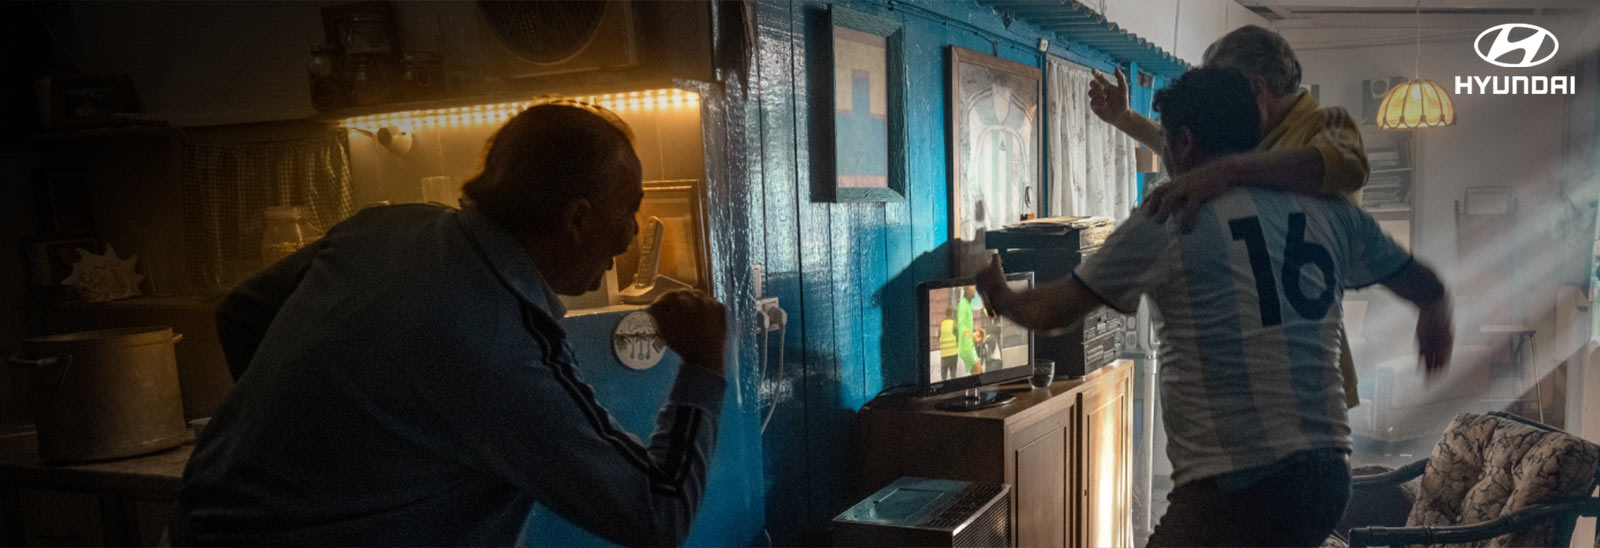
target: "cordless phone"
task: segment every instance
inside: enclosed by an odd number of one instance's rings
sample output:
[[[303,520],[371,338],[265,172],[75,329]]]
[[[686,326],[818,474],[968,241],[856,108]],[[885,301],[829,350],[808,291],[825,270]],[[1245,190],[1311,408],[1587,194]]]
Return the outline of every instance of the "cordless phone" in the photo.
[[[652,216],[645,224],[645,229],[641,235],[640,256],[638,266],[630,284],[620,292],[622,302],[628,304],[649,304],[660,294],[677,289],[688,289],[689,285],[669,277],[660,275],[659,271],[664,225],[659,218]]]

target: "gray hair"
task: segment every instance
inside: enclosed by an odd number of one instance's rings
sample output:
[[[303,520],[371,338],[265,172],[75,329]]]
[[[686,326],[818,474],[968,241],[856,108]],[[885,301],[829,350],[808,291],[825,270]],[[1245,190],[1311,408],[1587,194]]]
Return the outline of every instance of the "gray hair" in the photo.
[[[1283,37],[1275,32],[1255,25],[1247,25],[1234,30],[1211,44],[1203,54],[1203,65],[1208,67],[1217,66],[1236,69],[1252,79],[1258,77],[1264,80],[1274,94],[1281,97],[1298,91],[1302,76],[1301,67],[1291,47]]]

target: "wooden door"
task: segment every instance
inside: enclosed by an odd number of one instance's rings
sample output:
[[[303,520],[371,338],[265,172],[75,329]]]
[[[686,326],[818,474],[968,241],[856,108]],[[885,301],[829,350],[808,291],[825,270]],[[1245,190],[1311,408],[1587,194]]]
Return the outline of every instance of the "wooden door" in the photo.
[[[1064,429],[1057,428],[1014,451],[1015,471],[1014,492],[1016,505],[1012,514],[1016,521],[1016,546],[1031,548],[1065,548],[1067,536],[1065,501],[1067,494],[1064,476],[1067,461],[1061,448],[1067,443],[1063,433]]]
[[[1099,379],[1081,393],[1080,456],[1083,462],[1079,500],[1081,521],[1079,525],[1079,547],[1126,547],[1132,545],[1130,488],[1131,434],[1130,377],[1122,370],[1113,375]]]

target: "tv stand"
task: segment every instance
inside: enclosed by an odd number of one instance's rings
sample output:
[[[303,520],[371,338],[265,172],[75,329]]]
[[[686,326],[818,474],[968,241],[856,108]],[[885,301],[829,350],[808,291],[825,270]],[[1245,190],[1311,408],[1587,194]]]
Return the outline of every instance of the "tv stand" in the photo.
[[[963,412],[980,410],[1005,405],[1015,401],[1016,397],[1009,393],[997,390],[985,391],[979,391],[975,389],[968,389],[963,395],[942,400],[935,404],[936,408],[943,411]]]
[[[1015,547],[1122,548],[1134,546],[1131,515],[1132,361],[1119,360],[1075,380],[1057,380],[1045,389],[1032,390],[1026,380],[987,388],[1007,392],[1016,399],[1012,404],[959,413],[939,408],[945,400],[962,398],[960,393],[920,398],[889,396],[878,397],[864,406],[858,417],[858,497],[865,497],[902,476],[1011,484],[1011,532]]]

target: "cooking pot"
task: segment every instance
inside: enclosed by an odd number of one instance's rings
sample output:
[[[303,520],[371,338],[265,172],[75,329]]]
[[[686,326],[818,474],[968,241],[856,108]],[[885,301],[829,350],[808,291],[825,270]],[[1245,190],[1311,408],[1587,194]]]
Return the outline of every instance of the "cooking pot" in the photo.
[[[187,436],[173,345],[183,337],[166,327],[136,327],[72,333],[25,339],[22,352],[9,358],[11,364],[32,369],[34,408],[40,458],[49,461],[82,461],[120,458],[158,451],[182,445]]]

